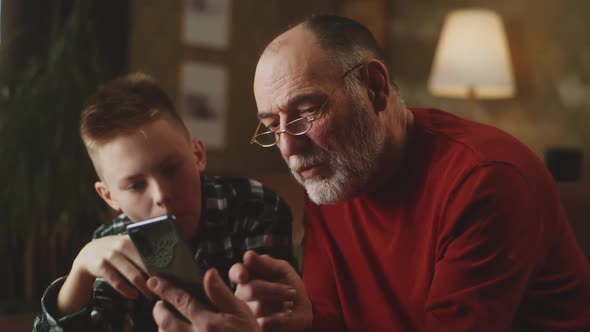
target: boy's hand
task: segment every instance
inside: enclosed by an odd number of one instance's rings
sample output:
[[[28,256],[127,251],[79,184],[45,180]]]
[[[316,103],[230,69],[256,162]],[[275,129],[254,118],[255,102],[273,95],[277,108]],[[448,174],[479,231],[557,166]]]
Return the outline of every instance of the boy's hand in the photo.
[[[259,255],[251,250],[244,254],[243,264],[237,263],[229,271],[229,279],[237,285],[235,295],[248,304],[264,331],[301,331],[311,328],[313,315],[311,304],[304,289],[303,282],[298,274],[287,261],[275,259],[267,255]]]
[[[150,278],[148,282],[149,288],[162,299],[155,304],[153,311],[153,316],[161,332],[170,331],[241,331],[248,332],[252,331],[259,332],[260,328],[250,310],[245,304],[233,295],[231,291],[224,283],[215,269],[209,269],[205,275],[203,284],[207,295],[220,312],[213,312],[209,311],[186,291],[176,287],[171,283],[161,278],[155,277]],[[187,321],[183,320],[166,308],[163,301],[169,302]]]
[[[80,252],[74,261],[72,270],[77,270],[95,278],[103,278],[117,291],[129,299],[134,299],[139,295],[138,290],[147,297],[153,296],[146,285],[147,273],[142,261],[133,243],[128,235],[114,235],[96,239],[88,243]]]
[[[80,251],[73,264],[72,269],[58,295],[57,304],[59,312],[63,315],[69,314],[79,311],[90,301],[95,278],[103,278],[118,292],[127,298],[134,299],[139,295],[138,291],[148,298],[153,296],[146,285],[146,270],[136,249],[128,235],[114,235],[104,237],[91,241]]]

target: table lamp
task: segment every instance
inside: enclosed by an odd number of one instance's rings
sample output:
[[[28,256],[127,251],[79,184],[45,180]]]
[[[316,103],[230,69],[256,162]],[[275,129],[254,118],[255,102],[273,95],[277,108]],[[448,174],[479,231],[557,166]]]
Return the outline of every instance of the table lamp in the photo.
[[[495,12],[485,9],[461,9],[450,12],[446,17],[437,47],[428,85],[429,92],[436,96],[466,99],[467,105],[467,115],[473,119],[476,99],[494,99],[509,98],[515,96],[515,86],[507,42],[501,18]]]

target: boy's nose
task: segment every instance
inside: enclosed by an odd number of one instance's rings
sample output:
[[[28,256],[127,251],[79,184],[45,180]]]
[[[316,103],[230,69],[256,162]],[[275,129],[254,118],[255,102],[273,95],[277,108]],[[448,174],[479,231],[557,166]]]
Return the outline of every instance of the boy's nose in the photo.
[[[154,198],[155,204],[159,207],[168,207],[169,203],[170,203],[171,195],[169,186],[165,183],[158,183],[153,187],[155,187],[154,192]]]

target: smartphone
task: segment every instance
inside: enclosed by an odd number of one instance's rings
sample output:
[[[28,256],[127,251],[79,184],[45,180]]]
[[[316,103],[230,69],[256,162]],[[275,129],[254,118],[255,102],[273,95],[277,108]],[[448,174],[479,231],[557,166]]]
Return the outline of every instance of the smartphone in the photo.
[[[173,215],[166,215],[126,225],[127,231],[138,252],[150,276],[159,276],[164,278],[187,291],[210,310],[215,309],[206,294],[203,287],[203,280],[206,270],[194,260],[192,252],[180,235]]]

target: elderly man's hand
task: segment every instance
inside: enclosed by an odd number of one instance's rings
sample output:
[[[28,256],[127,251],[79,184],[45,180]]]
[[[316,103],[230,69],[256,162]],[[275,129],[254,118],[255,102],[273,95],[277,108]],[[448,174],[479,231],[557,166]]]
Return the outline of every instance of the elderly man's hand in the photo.
[[[226,286],[215,269],[211,269],[205,274],[204,285],[206,295],[220,312],[213,312],[209,311],[186,291],[176,287],[171,283],[161,278],[153,277],[148,280],[148,288],[162,299],[156,303],[153,311],[153,316],[159,328],[158,332],[173,331],[257,331],[261,330],[247,305],[232,294],[231,290]],[[175,308],[183,316],[189,321],[184,320],[165,307],[163,300],[167,302]]]
[[[275,259],[267,255],[259,255],[252,251],[247,251],[244,256],[243,264],[235,264],[229,271],[229,279],[237,285],[235,296],[246,302],[256,317],[258,322],[265,332],[274,331],[303,331],[311,328],[312,322],[312,307],[304,288],[303,283],[297,272],[287,261]]]

